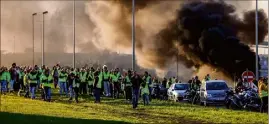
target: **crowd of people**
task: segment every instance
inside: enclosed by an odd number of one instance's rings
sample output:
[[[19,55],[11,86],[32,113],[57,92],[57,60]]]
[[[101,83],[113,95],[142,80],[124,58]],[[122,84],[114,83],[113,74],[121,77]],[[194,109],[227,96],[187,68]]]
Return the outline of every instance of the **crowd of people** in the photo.
[[[16,65],[14,62],[11,67],[12,68],[1,67],[0,71],[1,91],[2,94],[6,94],[8,92],[17,92],[19,96],[23,93],[24,97],[34,99],[36,98],[36,92],[40,92],[43,100],[51,102],[52,93],[52,89],[59,88],[59,94],[68,97],[71,102],[74,98],[77,103],[79,95],[87,95],[94,96],[96,104],[101,102],[101,96],[107,97],[111,97],[115,99],[119,98],[120,94],[124,96],[126,100],[131,102],[133,104],[133,108],[137,108],[139,98],[142,97],[144,105],[148,105],[151,100],[152,92],[154,84],[159,84],[163,87],[167,89],[174,83],[181,83],[181,81],[174,77],[167,79],[165,78],[161,81],[156,78],[152,77],[148,72],[144,72],[144,74],[137,74],[137,72],[130,70],[123,72],[117,68],[111,70],[105,65],[101,68],[86,67],[78,68],[61,67],[59,64],[55,65],[52,69],[45,66],[39,67],[36,65],[32,67],[21,67]],[[259,93],[262,100],[264,101],[268,101],[267,83],[267,79],[262,78],[258,81],[254,81],[251,83],[247,82],[245,78],[242,82],[242,80],[239,78],[235,89],[237,93],[241,88],[256,88]],[[201,81],[199,79],[197,75],[189,81],[190,85],[190,90],[195,91],[199,91],[201,83],[212,79],[208,73]]]
[[[153,81],[155,81],[148,72],[144,72],[144,74],[138,74],[134,71],[129,70],[125,72],[122,72],[117,68],[111,70],[105,65],[101,68],[86,67],[78,68],[61,67],[59,64],[55,65],[52,69],[45,66],[39,67],[36,65],[33,67],[21,67],[13,63],[11,67],[12,68],[2,67],[0,71],[1,93],[5,94],[8,92],[17,92],[19,96],[23,93],[24,97],[34,99],[36,98],[36,92],[40,92],[43,100],[51,102],[52,93],[52,89],[59,88],[59,94],[63,96],[69,97],[70,102],[74,98],[76,102],[80,102],[78,100],[79,95],[87,95],[94,96],[95,100],[95,103],[100,103],[101,99],[100,98],[102,95],[106,97],[119,98],[119,94],[123,94],[126,100],[132,102],[134,108],[136,108],[138,104],[138,100],[140,96],[143,98],[144,105],[148,105],[151,99],[150,95],[152,90],[153,85]],[[168,85],[172,83],[166,84]]]

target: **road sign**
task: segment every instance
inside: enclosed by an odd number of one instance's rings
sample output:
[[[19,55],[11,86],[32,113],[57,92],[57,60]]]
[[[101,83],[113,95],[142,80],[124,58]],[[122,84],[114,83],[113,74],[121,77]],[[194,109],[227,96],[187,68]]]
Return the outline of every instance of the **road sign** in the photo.
[[[245,79],[247,79],[248,82],[252,82],[255,78],[255,74],[251,71],[244,71],[242,74],[242,78]]]

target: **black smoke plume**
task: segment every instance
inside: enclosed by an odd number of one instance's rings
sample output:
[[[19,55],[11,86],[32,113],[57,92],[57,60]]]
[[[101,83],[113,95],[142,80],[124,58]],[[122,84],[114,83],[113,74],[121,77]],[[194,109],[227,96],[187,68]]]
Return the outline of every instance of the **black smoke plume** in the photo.
[[[171,44],[167,46],[172,47],[172,41],[176,40],[179,42],[180,48],[184,53],[180,52],[181,56],[186,56],[181,58],[181,62],[182,61],[189,66],[192,64],[199,68],[201,66],[206,64],[218,69],[225,73],[228,77],[232,77],[235,74],[240,75],[247,68],[252,71],[255,71],[255,53],[246,45],[241,43],[253,43],[255,40],[255,15],[254,11],[246,12],[242,21],[232,13],[236,12],[233,6],[226,4],[222,2],[190,2],[185,4],[177,11],[177,17],[175,21],[170,23],[170,25],[159,33],[159,37],[157,38],[161,44],[159,45]],[[259,11],[260,33],[259,40],[263,41],[268,32],[266,25],[268,24],[266,15],[263,11]],[[167,56],[171,57],[176,54],[167,52],[166,53]],[[165,50],[160,50],[159,53],[161,54]],[[240,42],[240,38],[246,41]],[[163,65],[163,62],[159,63]]]

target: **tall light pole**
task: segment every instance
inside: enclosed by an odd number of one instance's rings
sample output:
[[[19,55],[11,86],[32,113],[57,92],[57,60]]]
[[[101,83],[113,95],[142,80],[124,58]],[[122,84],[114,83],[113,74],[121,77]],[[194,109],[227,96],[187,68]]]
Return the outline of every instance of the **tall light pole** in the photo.
[[[75,61],[76,57],[75,59],[75,44],[76,46],[75,41],[75,0],[73,0],[73,68],[77,67],[74,65],[76,64]]]
[[[255,19],[255,30],[256,40],[255,38],[256,42],[256,64],[255,62],[256,66],[256,75],[255,73],[256,77],[257,82],[259,78],[259,70],[258,66],[259,68],[258,64],[259,66],[259,60],[258,62],[259,57],[258,52],[258,0],[256,0],[256,4]]]
[[[15,40],[15,35],[13,38],[13,53],[15,56],[15,45],[16,41]]]
[[[136,61],[135,56],[135,0],[132,0],[132,70],[135,71],[135,66],[136,64],[135,61],[136,63],[135,59]]]
[[[35,60],[34,59],[35,59],[34,55],[35,57],[35,52],[34,47],[35,49],[34,37],[35,39],[34,34],[34,16],[38,14],[37,13],[33,13],[32,16],[32,23],[33,33],[32,31],[33,35],[32,33],[33,37],[33,41],[32,46],[33,44],[32,48],[33,46],[32,50],[33,49],[33,67],[35,64]]]
[[[45,61],[43,60],[45,59],[44,56],[44,45],[45,47],[44,42],[44,33],[45,33],[44,29],[45,31],[44,26],[44,15],[48,13],[48,11],[44,11],[43,13],[42,11],[42,66],[43,66]]]

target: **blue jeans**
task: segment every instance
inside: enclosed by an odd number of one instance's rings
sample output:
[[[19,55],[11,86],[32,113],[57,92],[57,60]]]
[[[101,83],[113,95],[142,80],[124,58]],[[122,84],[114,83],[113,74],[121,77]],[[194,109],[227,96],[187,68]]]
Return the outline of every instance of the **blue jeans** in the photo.
[[[10,84],[9,91],[13,91],[14,89],[13,90],[14,86],[15,80],[10,80]]]
[[[67,89],[66,82],[60,82],[60,92],[58,93],[63,94],[64,91],[67,96],[68,94]]]
[[[111,92],[110,91],[110,85],[109,81],[104,81],[104,87],[105,95],[108,96],[109,96]]]
[[[35,91],[36,87],[31,86],[30,88],[31,98],[34,99],[35,99]]]
[[[73,86],[71,84],[69,87],[69,97],[72,98],[73,98],[74,94],[73,90]]]
[[[144,105],[148,105],[149,103],[149,95],[147,94],[143,94],[143,99]]]
[[[132,88],[132,103],[134,108],[136,108],[138,104],[139,96],[139,88]]]
[[[6,80],[2,80],[1,83],[1,92],[6,92],[7,90],[7,81]]]
[[[95,102],[100,102],[100,93],[101,89],[99,88],[95,88],[94,91]]]
[[[50,100],[51,98],[51,88],[49,87],[44,87],[45,100]]]

